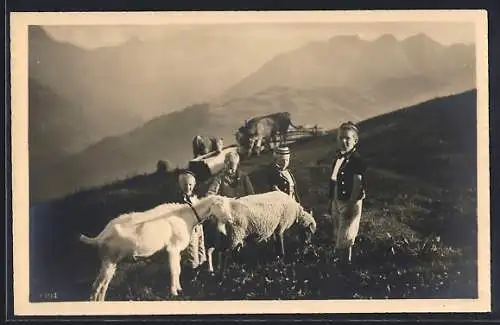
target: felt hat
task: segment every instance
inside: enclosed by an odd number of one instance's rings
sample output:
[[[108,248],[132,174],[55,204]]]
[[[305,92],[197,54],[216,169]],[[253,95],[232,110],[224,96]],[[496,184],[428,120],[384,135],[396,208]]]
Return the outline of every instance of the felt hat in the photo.
[[[196,178],[196,176],[193,172],[188,169],[179,169],[177,175],[179,176],[184,175],[188,176],[186,175],[190,175],[195,178]]]
[[[274,151],[275,155],[279,155],[283,156],[290,155],[290,151],[289,147],[285,146],[286,147],[279,147]]]
[[[340,125],[340,129],[350,129],[356,132],[357,133],[359,133],[359,129],[357,125],[350,121],[346,121],[348,122],[345,122]]]

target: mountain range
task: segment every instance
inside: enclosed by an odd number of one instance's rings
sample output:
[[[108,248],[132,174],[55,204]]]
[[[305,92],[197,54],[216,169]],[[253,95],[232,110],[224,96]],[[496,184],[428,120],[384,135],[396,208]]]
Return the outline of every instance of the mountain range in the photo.
[[[431,90],[455,91],[473,88],[475,84],[475,49],[474,45],[456,44],[445,46],[440,44],[423,34],[418,34],[399,41],[394,36],[386,34],[372,41],[362,40],[357,35],[337,36],[326,42],[313,42],[297,49],[277,56],[225,92],[218,101],[224,102],[236,98],[243,98],[276,86],[303,89],[338,87],[349,88],[360,93],[391,97],[395,95],[408,99],[408,93],[420,93]]]
[[[191,95],[193,104],[184,109],[158,116],[139,126],[124,132],[110,135],[80,151],[69,155],[52,164],[42,172],[32,176],[32,200],[38,201],[61,196],[82,187],[96,186],[135,174],[151,171],[159,159],[166,159],[174,165],[184,165],[192,156],[191,143],[192,137],[197,134],[224,136],[226,145],[234,142],[234,130],[250,117],[278,111],[290,111],[294,124],[316,124],[327,129],[335,128],[342,120],[359,121],[433,98],[458,93],[475,88],[475,49],[473,45],[457,44],[446,46],[439,44],[422,33],[400,41],[388,34],[372,41],[363,40],[356,36],[336,36],[325,42],[312,42],[292,51],[277,55],[255,71],[231,83],[220,84],[211,90],[213,100],[196,102]],[[153,85],[160,80],[162,85],[170,81],[195,93],[197,86],[209,81],[221,72],[205,60],[199,65],[211,65],[213,72],[201,68],[191,69],[191,80],[181,71],[188,63],[179,59],[176,73],[185,76],[182,80],[149,71],[150,81]],[[139,94],[124,107],[122,116],[121,103],[115,102],[120,118],[126,119],[139,111],[135,103],[141,99]],[[98,86],[89,81],[96,76],[87,74],[82,77],[67,77],[86,86],[74,86],[76,91],[92,91],[85,87]],[[147,80],[143,65],[140,70],[129,63],[123,73],[137,73],[137,83]],[[135,57],[139,59],[145,45],[139,46],[135,40],[121,46],[129,49],[125,52],[137,51]],[[224,63],[225,57],[215,45],[205,51],[222,55],[215,61]],[[183,97],[180,91],[157,99],[160,104],[171,96],[177,99]],[[115,48],[105,48],[98,53],[111,53]],[[106,114],[112,123],[115,115],[107,110]],[[38,71],[37,78],[47,80]],[[128,89],[118,83],[116,89]],[[127,123],[116,123],[123,128]],[[62,93],[61,87],[52,85]],[[142,118],[133,119],[137,124]]]
[[[105,113],[111,120],[118,119],[115,123],[109,123],[108,130],[98,130],[105,136],[123,133],[141,125],[152,118],[175,111],[199,102],[210,101],[284,49],[294,48],[297,41],[285,39],[272,46],[265,36],[253,36],[240,26],[241,33],[230,33],[225,29],[210,27],[181,31],[155,40],[142,40],[136,37],[118,45],[86,49],[68,43],[55,40],[41,26],[29,26],[29,73],[30,77],[55,91],[60,95],[96,114]],[[248,42],[242,42],[242,37],[248,38]]]

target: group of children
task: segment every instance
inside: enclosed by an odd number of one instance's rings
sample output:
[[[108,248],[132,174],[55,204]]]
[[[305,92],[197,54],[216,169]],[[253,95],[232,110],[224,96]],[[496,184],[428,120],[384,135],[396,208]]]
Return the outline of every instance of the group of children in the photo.
[[[356,149],[359,142],[359,129],[353,122],[345,122],[340,125],[337,136],[337,153],[332,163],[329,184],[329,212],[334,227],[332,235],[335,245],[336,254],[340,262],[350,264],[352,257],[352,249],[356,237],[358,233],[363,203],[366,193],[366,184],[364,175],[366,170],[366,165]],[[208,189],[207,195],[214,194],[236,198],[256,193],[248,175],[239,168],[240,158],[237,152],[230,152],[225,157],[223,170],[214,177]],[[187,263],[194,270],[204,263],[208,262],[210,272],[213,272],[212,265],[213,254],[215,250],[221,243],[221,235],[217,228],[217,225],[210,221],[206,221],[193,229],[191,241],[187,251]],[[273,161],[266,170],[268,190],[280,190],[291,196],[300,203],[297,187],[297,183],[289,166],[291,153],[288,147],[275,148]],[[176,202],[194,204],[198,200],[198,196],[193,192],[197,182],[195,176],[190,170],[184,170],[179,173],[178,179],[180,190]]]

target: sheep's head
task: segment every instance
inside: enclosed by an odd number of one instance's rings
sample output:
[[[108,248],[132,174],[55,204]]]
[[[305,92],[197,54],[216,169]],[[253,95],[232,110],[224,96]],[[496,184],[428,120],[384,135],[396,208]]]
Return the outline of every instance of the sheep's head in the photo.
[[[230,198],[218,195],[212,195],[211,198],[212,202],[208,211],[208,216],[216,221],[220,224],[232,223],[233,220],[231,210],[230,202]]]
[[[312,234],[313,235],[316,231],[316,222],[313,216],[313,212],[312,210],[308,211],[301,207],[298,214],[297,219],[297,223],[305,229],[305,237],[304,241],[307,243],[311,241]]]

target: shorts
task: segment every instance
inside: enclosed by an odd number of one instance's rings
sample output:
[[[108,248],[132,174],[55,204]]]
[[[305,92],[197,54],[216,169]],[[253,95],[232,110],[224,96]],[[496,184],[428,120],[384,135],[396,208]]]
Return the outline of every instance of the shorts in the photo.
[[[335,242],[335,247],[340,249],[350,247],[352,247],[358,234],[362,210],[363,200],[359,200],[355,203],[350,215],[348,209],[348,203],[336,200],[333,199],[331,209],[332,215],[335,227],[334,232]]]

